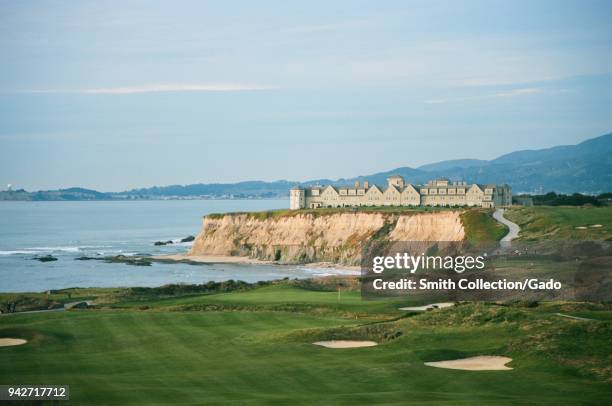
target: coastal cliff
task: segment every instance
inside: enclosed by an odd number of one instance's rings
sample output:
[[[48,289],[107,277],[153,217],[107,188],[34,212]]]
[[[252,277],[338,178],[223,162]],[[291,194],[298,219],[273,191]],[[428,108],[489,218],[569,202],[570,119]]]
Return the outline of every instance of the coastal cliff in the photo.
[[[202,230],[196,238],[188,255],[248,256],[252,258],[275,261],[283,263],[303,263],[323,261],[349,265],[359,265],[361,244],[372,239],[386,239],[390,241],[452,241],[463,240],[466,235],[461,216],[463,211],[438,211],[436,212],[410,212],[402,213],[380,212],[345,212],[323,213],[310,212],[276,215],[272,212],[262,213],[242,213],[208,216],[204,218]]]

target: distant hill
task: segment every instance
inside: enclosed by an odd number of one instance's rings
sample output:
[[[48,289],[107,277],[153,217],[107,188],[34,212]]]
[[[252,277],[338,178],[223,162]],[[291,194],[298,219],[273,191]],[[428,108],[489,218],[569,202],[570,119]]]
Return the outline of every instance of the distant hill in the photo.
[[[485,160],[473,159],[457,159],[455,160],[451,160],[443,161],[431,164],[424,165],[417,168],[422,171],[439,171],[452,169],[459,168],[468,168],[473,167],[480,166],[489,162]]]
[[[445,170],[432,171],[437,175],[474,182],[489,183],[509,183],[515,192],[546,192],[551,191],[562,193],[584,192],[589,193],[600,193],[612,190],[612,133],[588,140],[576,145],[562,146],[539,150],[529,150],[513,152],[475,166]]]
[[[192,185],[175,185],[136,189],[114,194],[118,196],[143,196],[166,197],[172,196],[177,197],[201,196],[214,198],[219,197],[245,198],[249,197],[264,198],[269,198],[287,194],[289,189],[297,183],[284,180],[274,182],[254,181],[249,181],[234,183],[190,184]]]
[[[431,173],[408,167],[402,167],[391,170],[370,175],[358,176],[354,178],[344,179],[339,179],[333,182],[333,184],[352,184],[356,181],[362,182],[366,180],[373,184],[386,185],[388,176],[399,175],[408,180],[410,180],[414,183],[420,183],[431,177]]]
[[[71,201],[92,200],[109,200],[113,199],[113,195],[110,193],[105,193],[83,188],[74,187],[65,189],[32,192],[28,192],[22,189],[13,191],[4,191],[0,192],[0,200],[14,200],[37,201],[58,201],[67,200]]]
[[[612,132],[576,145],[560,146],[538,150],[530,150],[518,151],[503,155],[490,161],[474,159],[449,160],[421,166],[417,169],[402,167],[380,173],[343,180],[347,183],[367,179],[371,182],[384,185],[387,177],[393,174],[403,175],[408,182],[419,184],[436,177],[446,177],[452,180],[463,180],[476,183],[506,183],[512,185],[514,193],[543,193],[547,192],[568,193],[580,192],[592,194],[598,194],[612,190]]]
[[[509,153],[492,160],[466,159],[449,160],[421,166],[417,168],[401,167],[388,171],[336,180],[318,179],[302,182],[304,186],[319,184],[343,185],[366,180],[373,184],[385,185],[387,176],[398,174],[402,176],[410,183],[421,184],[433,178],[441,177],[478,183],[506,183],[511,185],[514,193],[544,193],[548,192],[597,194],[612,191],[612,133],[573,145],[559,146],[538,150],[526,150]],[[280,180],[275,182],[253,181],[244,182],[159,186],[137,189],[116,193],[105,193],[82,188],[77,188],[32,192],[22,190],[0,192],[0,200],[100,200],[186,198],[248,198],[253,199],[286,197],[290,188],[298,182]]]

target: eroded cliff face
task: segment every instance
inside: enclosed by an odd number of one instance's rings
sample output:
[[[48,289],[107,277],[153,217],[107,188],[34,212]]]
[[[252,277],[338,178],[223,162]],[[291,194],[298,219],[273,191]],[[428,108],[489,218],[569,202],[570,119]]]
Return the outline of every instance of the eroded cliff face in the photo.
[[[445,212],[399,214],[350,212],[319,215],[309,213],[272,217],[264,219],[248,214],[229,214],[213,218],[205,217],[202,230],[196,238],[188,255],[244,255],[259,259],[276,261],[284,263],[301,263],[326,261],[349,265],[359,265],[362,244],[371,239],[386,239],[392,241],[455,241],[464,239],[465,233],[460,217],[461,211],[443,211]]]

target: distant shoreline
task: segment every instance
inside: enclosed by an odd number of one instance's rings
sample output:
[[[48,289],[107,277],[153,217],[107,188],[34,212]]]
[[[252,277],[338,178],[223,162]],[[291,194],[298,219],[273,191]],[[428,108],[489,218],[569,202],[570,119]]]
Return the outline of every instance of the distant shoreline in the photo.
[[[178,200],[193,201],[201,200],[210,201],[215,201],[234,200],[238,201],[267,200],[288,200],[290,196],[271,197],[249,197],[241,198],[219,197],[158,197],[136,198],[110,198],[88,199],[26,199],[28,198],[20,199],[4,199],[0,197],[0,203],[5,202],[101,202],[116,201],[120,202],[139,201],[180,201]]]

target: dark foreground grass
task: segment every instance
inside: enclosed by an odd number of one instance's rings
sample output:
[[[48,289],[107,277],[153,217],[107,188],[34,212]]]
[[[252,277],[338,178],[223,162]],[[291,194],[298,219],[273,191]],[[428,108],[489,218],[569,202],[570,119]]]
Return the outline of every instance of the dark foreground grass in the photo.
[[[563,305],[532,308],[471,304],[398,319],[402,313],[384,302],[363,302],[351,291],[337,299],[337,293],[312,291],[279,285],[243,292],[195,296],[165,301],[144,311],[124,301],[121,309],[78,310],[57,313],[19,314],[0,317],[0,337],[26,337],[30,343],[19,347],[0,347],[0,384],[70,384],[72,401],[78,404],[211,404],[218,403],[253,404],[399,404],[428,402],[434,404],[605,404],[612,388],[604,367],[610,363],[610,327],[608,321],[582,322],[560,318],[554,315]],[[423,362],[470,356],[495,354],[511,356],[513,370],[489,372],[457,371],[426,367]],[[327,338],[371,338],[382,343],[378,347],[336,350],[312,346],[312,339]],[[241,311],[177,311],[182,305],[203,304],[241,304]],[[328,309],[326,314],[315,314],[307,307],[292,311],[259,310],[262,305],[298,303]],[[352,312],[374,314],[387,321],[354,319]],[[609,308],[600,305],[583,307],[592,313]],[[565,310],[579,312],[580,306]]]

